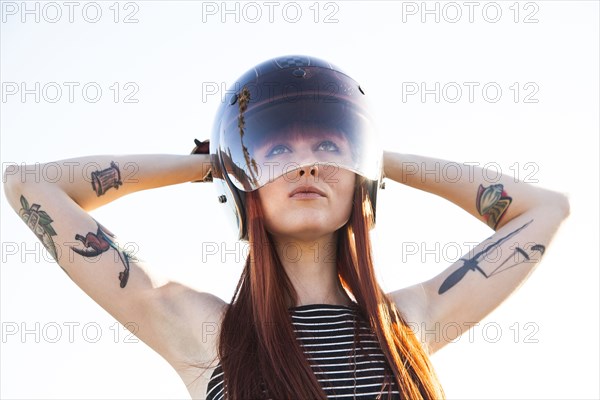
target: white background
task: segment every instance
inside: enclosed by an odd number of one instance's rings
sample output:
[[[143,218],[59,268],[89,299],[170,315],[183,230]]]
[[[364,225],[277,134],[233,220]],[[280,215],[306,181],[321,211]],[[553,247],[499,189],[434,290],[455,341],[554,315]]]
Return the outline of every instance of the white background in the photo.
[[[190,153],[194,138],[208,138],[220,95],[207,93],[206,87],[226,85],[256,63],[283,54],[310,54],[341,66],[362,85],[374,104],[387,149],[454,160],[499,166],[502,172],[569,195],[572,212],[544,256],[543,262],[524,286],[469,334],[434,355],[432,359],[449,398],[598,398],[598,266],[599,7],[596,1],[477,2],[470,22],[469,9],[464,3],[427,2],[428,9],[438,7],[439,23],[435,14],[422,15],[422,2],[384,2],[276,3],[271,18],[266,3],[228,3],[227,8],[240,11],[223,15],[222,3],[141,1],[128,3],[76,3],[71,23],[65,3],[26,2],[28,9],[39,9],[39,23],[33,14],[23,14],[24,2],[2,2],[1,47],[1,163],[39,163],[93,154]],[[2,197],[1,340],[1,398],[188,398],[188,393],[171,366],[144,344],[125,337],[127,332],[65,276]],[[235,250],[235,236],[210,184],[184,184],[131,195],[91,213],[124,241],[138,245],[139,255],[163,274],[230,301],[243,264],[240,253],[206,255],[207,242]],[[379,194],[377,228],[374,233],[379,280],[387,292],[437,275],[457,258],[456,249],[489,237],[491,230],[449,202],[387,180],[387,188]],[[404,89],[413,82],[434,89],[436,81],[449,90],[436,102],[433,94],[408,96]],[[40,82],[40,99],[8,93],[15,84],[32,89]],[[86,83],[97,83],[103,92],[96,103],[80,91]],[[489,83],[503,90],[495,103],[493,89],[485,99],[480,88]],[[63,89],[62,97],[53,103],[56,92],[41,88],[54,81]],[[136,103],[124,102],[130,81],[137,88]],[[453,100],[452,81],[463,88],[462,97]],[[77,82],[72,103],[65,82]],[[472,103],[465,82],[477,82]],[[113,98],[115,81],[121,92],[116,103]],[[93,24],[96,7],[103,13]],[[515,103],[515,83],[521,89]],[[58,326],[62,337],[54,344]],[[73,326],[72,344],[69,339],[69,325]],[[138,22],[124,23],[126,15]],[[454,23],[457,9],[463,15]]]

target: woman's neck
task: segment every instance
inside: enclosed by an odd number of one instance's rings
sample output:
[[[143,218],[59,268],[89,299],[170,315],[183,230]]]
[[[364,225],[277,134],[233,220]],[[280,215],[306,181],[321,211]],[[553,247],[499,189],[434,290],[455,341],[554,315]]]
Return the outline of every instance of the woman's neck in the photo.
[[[341,285],[337,273],[337,233],[331,234],[308,242],[289,238],[273,238],[276,250],[283,267],[295,289],[297,294],[297,302],[289,307],[311,304],[323,304],[350,305],[351,300]]]

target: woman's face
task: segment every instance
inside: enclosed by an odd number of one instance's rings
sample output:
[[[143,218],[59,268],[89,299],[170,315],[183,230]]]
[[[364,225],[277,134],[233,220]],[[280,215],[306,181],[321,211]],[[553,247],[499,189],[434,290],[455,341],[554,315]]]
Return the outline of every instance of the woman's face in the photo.
[[[348,141],[341,135],[321,133],[316,135],[289,135],[275,142],[265,143],[255,154],[272,163],[277,163],[287,172],[259,189],[258,193],[264,213],[266,229],[276,237],[307,241],[312,241],[331,233],[342,227],[348,221],[351,212],[356,179],[356,173],[339,167],[335,161],[351,156]],[[304,166],[297,169],[298,164]]]

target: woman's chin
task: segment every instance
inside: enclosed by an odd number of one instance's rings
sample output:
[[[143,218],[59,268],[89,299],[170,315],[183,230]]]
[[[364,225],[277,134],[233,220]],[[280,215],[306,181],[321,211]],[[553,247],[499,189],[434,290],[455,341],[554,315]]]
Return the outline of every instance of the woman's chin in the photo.
[[[279,244],[296,243],[313,243],[318,241],[332,233],[326,231],[308,230],[302,230],[304,231],[286,232],[281,234],[277,234],[276,237],[281,243]]]
[[[300,210],[286,210],[286,212],[276,213],[266,216],[265,221],[265,226],[270,233],[276,237],[286,238],[286,240],[293,240],[311,242],[332,234],[345,225],[350,216],[337,210],[305,209],[298,212]]]
[[[333,233],[339,229],[344,224],[332,225],[330,221],[324,221],[320,224],[318,220],[306,220],[301,223],[295,224],[285,224],[285,229],[277,230],[279,229],[269,230],[277,237],[286,238],[286,240],[295,241],[311,242],[316,241]]]

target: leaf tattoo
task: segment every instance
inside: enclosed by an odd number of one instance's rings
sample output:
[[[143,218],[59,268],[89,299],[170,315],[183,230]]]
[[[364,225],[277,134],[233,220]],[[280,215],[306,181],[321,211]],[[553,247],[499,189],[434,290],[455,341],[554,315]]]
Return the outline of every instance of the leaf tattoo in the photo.
[[[487,188],[481,185],[479,186],[476,200],[476,207],[479,214],[483,216],[490,227],[495,230],[501,218],[504,214],[512,201],[511,197],[507,196],[502,184],[495,184],[488,187]]]
[[[130,253],[118,247],[118,246],[114,241],[115,235],[95,220],[98,228],[96,233],[88,232],[85,237],[79,234],[76,234],[75,239],[81,242],[85,247],[85,249],[79,249],[71,246],[71,249],[84,257],[95,257],[107,251],[112,248],[116,251],[125,268],[118,276],[120,283],[120,287],[124,288],[128,282],[130,266],[129,263],[130,260],[137,261],[137,259]]]
[[[41,205],[33,203],[32,206],[22,194],[20,197],[20,202],[22,207],[19,212],[20,217],[35,234],[50,253],[54,259],[58,261],[57,249],[53,240],[52,237],[58,235],[51,224],[53,220],[45,211],[41,210]]]

